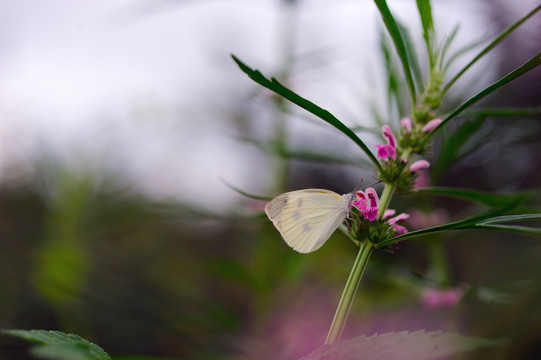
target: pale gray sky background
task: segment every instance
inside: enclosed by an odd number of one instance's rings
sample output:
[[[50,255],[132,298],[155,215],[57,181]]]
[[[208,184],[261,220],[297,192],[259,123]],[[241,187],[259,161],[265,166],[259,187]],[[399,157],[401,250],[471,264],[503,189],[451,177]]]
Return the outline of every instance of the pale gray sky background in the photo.
[[[220,176],[234,184],[258,192],[266,175],[261,168],[262,155],[235,141],[228,117],[256,86],[230,60],[229,53],[235,53],[251,65],[270,73],[279,61],[277,31],[281,9],[279,1],[163,1],[161,7],[150,1],[108,0],[79,1],[65,0],[3,0],[0,4],[0,177],[4,182],[34,173],[36,162],[46,154],[71,170],[90,168],[105,170],[122,178],[139,191],[157,197],[173,197],[223,209],[239,198],[219,181]],[[370,124],[366,99],[381,98],[381,70],[377,48],[379,19],[372,1],[301,1],[297,50],[300,54],[316,49],[327,49],[328,65],[320,68],[308,68],[295,75],[298,91],[350,123]],[[462,23],[457,45],[487,35],[485,18],[479,16],[479,3],[467,1],[435,1],[433,7],[442,34],[457,22]],[[403,20],[413,25],[412,34],[420,34],[414,1],[389,1],[392,10]],[[293,130],[302,133],[316,130],[300,120]],[[482,77],[488,84],[490,73]]]

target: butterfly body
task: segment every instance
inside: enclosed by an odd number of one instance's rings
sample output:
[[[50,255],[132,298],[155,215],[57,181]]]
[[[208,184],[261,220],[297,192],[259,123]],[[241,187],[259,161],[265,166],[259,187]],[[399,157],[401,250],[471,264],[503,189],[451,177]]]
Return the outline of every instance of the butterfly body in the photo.
[[[351,194],[340,195],[332,191],[323,189],[304,189],[281,194],[268,203],[264,211],[280,233],[287,244],[295,250],[302,253],[309,253],[319,249],[344,220],[349,213],[351,198]]]

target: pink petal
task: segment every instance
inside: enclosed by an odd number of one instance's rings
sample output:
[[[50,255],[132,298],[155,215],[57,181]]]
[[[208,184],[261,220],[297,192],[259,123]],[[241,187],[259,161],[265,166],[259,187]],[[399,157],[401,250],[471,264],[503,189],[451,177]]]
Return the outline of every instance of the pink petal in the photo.
[[[384,211],[383,219],[391,218],[389,217],[393,216],[396,212],[396,210],[392,209],[388,209]]]
[[[389,145],[393,147],[393,149],[396,149],[397,140],[393,134],[392,130],[388,125],[384,125],[382,129],[383,136],[384,136],[387,141]]]
[[[394,225],[396,222],[401,221],[407,220],[410,216],[410,215],[406,213],[402,213],[392,218],[387,221],[389,224]]]
[[[402,119],[401,120],[401,124],[402,128],[405,128],[405,133],[407,134],[411,133],[412,129],[412,122],[410,118],[406,117]]]
[[[392,158],[393,160],[396,159],[396,150],[391,145],[387,144],[383,145],[376,145],[374,146],[378,147],[377,156],[383,159]]]
[[[424,160],[419,160],[412,163],[412,165],[410,167],[410,171],[413,172],[414,172],[428,168],[430,165],[428,161]]]
[[[393,227],[396,232],[395,236],[397,236],[408,233],[408,230],[403,226],[396,224],[392,224]]]
[[[379,198],[375,189],[370,187],[366,189],[366,196],[367,196],[370,207],[374,207],[377,208],[379,204]]]
[[[431,131],[439,125],[442,121],[442,120],[438,118],[430,120],[427,124],[426,124],[423,126],[422,131],[425,132],[429,132]]]
[[[370,221],[374,221],[377,218],[378,208],[368,207],[363,214],[364,218]]]

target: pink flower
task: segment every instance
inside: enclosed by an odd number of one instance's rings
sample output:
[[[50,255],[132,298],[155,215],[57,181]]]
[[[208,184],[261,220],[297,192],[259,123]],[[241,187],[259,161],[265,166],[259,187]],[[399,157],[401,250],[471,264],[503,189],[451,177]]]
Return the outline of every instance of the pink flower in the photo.
[[[406,233],[409,231],[403,226],[396,223],[399,221],[403,221],[409,218],[409,214],[403,213],[402,213],[397,216],[393,217],[386,221],[390,225],[391,225],[396,232],[395,236],[398,236]],[[394,209],[393,212],[390,216],[394,215]],[[388,210],[387,209],[386,214]]]
[[[388,125],[384,125],[382,129],[382,133],[388,144],[381,145],[383,144],[374,145],[378,148],[377,156],[385,160],[389,158],[396,159],[396,152],[397,140],[393,134],[391,129]]]
[[[379,198],[374,188],[368,187],[365,192],[361,191],[356,192],[357,200],[351,204],[356,207],[364,217],[366,219],[370,221],[374,221],[377,217],[379,201]]]
[[[392,130],[388,125],[384,125],[382,129],[382,133],[388,144],[392,146],[394,148],[396,148],[397,142],[396,138],[395,137],[392,132]]]
[[[427,168],[431,165],[430,164],[428,161],[424,160],[418,160],[411,164],[410,169],[411,172],[416,172]]]
[[[377,155],[377,156],[385,160],[389,158],[396,159],[396,150],[391,145],[387,144],[383,145],[374,145],[378,148]]]
[[[383,219],[387,219],[393,216],[396,212],[396,210],[392,209],[388,209],[384,211]]]
[[[457,305],[460,301],[463,295],[463,289],[459,288],[440,289],[432,288],[426,288],[422,294],[422,305],[428,308],[445,307],[452,307]]]
[[[438,118],[430,120],[427,124],[426,124],[423,126],[422,131],[425,132],[429,132],[431,131],[439,125],[442,121],[442,120]]]
[[[407,134],[408,134],[412,132],[412,122],[410,118],[406,117],[402,119],[401,120],[401,125],[404,130],[405,128],[404,133]]]
[[[421,188],[426,187],[430,185],[430,178],[427,172],[424,171],[419,173],[419,175],[415,180],[413,187],[414,190]]]

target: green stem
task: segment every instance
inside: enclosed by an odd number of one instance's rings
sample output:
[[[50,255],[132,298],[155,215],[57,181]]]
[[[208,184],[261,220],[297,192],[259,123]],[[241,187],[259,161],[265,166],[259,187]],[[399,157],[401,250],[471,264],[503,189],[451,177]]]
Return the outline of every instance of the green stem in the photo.
[[[368,241],[365,241],[360,244],[359,252],[356,259],[348,279],[341,297],[325,343],[326,344],[333,344],[339,341],[352,306],[353,300],[359,286],[360,281],[364,272],[373,249],[373,245]]]
[[[378,207],[378,218],[380,219],[382,218],[385,211],[387,209],[393,194],[394,193],[395,185],[393,184],[386,183],[382,194],[380,200]]]

